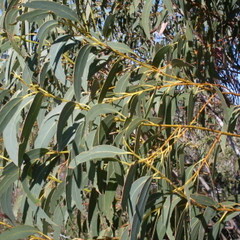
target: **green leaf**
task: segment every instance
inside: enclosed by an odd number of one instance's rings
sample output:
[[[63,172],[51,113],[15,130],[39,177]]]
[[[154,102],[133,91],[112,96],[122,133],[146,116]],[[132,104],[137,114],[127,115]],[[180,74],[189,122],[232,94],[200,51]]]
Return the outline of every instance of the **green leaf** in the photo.
[[[47,114],[42,123],[39,130],[38,135],[35,141],[35,148],[44,148],[48,147],[49,143],[56,132],[57,126],[57,121],[59,116],[61,112],[63,107],[64,107],[65,103],[63,103],[55,108],[50,112]]]
[[[95,226],[95,230],[97,227],[97,219],[96,219],[98,215],[97,212],[97,202],[99,194],[94,187],[91,192],[91,195],[89,199],[89,205],[88,218],[88,222],[91,228],[93,229],[90,229],[94,232],[93,230]],[[96,233],[92,233],[95,235],[97,234],[97,230]]]
[[[0,203],[1,209],[7,216],[11,222],[11,223],[15,225],[16,223],[15,217],[13,211],[12,202],[12,198],[13,186],[10,186],[7,191],[2,194],[1,193]]]
[[[101,32],[103,32],[103,36],[106,38],[111,34],[112,28],[114,23],[115,15],[109,14],[106,19],[103,27],[103,31]]]
[[[6,239],[10,240],[14,240],[26,238],[39,232],[37,229],[31,226],[23,225],[19,225],[21,226],[18,226],[11,228],[7,230],[6,230],[0,234],[0,240],[6,240]]]
[[[179,219],[177,220],[178,224],[176,230],[175,236],[175,240],[182,240],[182,237],[184,233],[184,227],[183,229],[185,218],[186,220],[187,215],[187,211],[188,210],[184,209],[181,214]]]
[[[10,159],[11,159],[17,167],[18,164],[18,153],[19,143],[17,137],[17,125],[20,119],[20,116],[16,114],[15,114],[9,123],[8,123],[3,132],[3,138],[6,150],[8,154]]]
[[[40,158],[44,156],[45,156],[46,153],[50,151],[46,148],[36,148],[34,149],[33,149],[29,151],[24,154],[23,159],[26,161],[28,161]]]
[[[121,236],[120,240],[129,240],[130,239],[129,232],[129,228],[127,227],[125,228],[124,229],[124,230]]]
[[[27,21],[32,22],[36,21],[36,18],[47,16],[49,13],[49,11],[45,10],[35,10],[28,12],[21,15],[17,17],[17,20],[20,21]]]
[[[89,111],[86,116],[86,123],[88,123],[90,121],[95,120],[96,117],[102,114],[113,113],[119,113],[116,109],[116,108],[109,104],[105,104],[99,103],[101,104],[94,105]]]
[[[28,195],[32,197],[27,199],[30,209],[35,213],[37,218],[38,218],[38,221],[43,219],[47,221],[47,222],[53,226],[57,226],[58,225],[54,222],[52,220],[46,213],[43,209],[43,208],[40,207],[34,203],[31,199],[33,197],[34,199],[34,196]],[[28,193],[27,191],[26,193]]]
[[[49,1],[31,1],[33,2],[28,2],[22,6],[24,6],[29,8],[40,9],[50,11],[51,11],[57,15],[59,17],[68,19],[74,21],[78,22],[79,20],[77,15],[75,12],[65,5],[60,4],[60,3]]]
[[[117,155],[127,154],[131,154],[130,153],[116,147],[108,145],[98,145],[100,146],[93,147],[91,150],[83,152],[76,156],[74,160],[72,160],[69,166],[70,168],[74,168],[81,163],[83,163],[92,160],[97,160],[95,159],[101,160],[105,158],[116,158]]]
[[[194,100],[194,96],[192,91],[190,91],[189,96],[187,107],[187,124],[190,124],[193,119],[194,109],[195,104]]]
[[[113,85],[113,82],[118,72],[122,70],[122,66],[121,66],[119,61],[117,61],[113,66],[108,75],[107,78],[104,83],[100,94],[98,102],[101,103],[104,99],[109,88],[110,87]]]
[[[11,120],[13,118],[14,114],[17,110],[23,100],[23,97],[16,97],[11,100],[5,105],[3,107],[0,111],[0,132],[2,132],[6,126]]]
[[[79,52],[75,62],[74,73],[74,90],[77,102],[78,101],[80,101],[82,89],[82,83],[83,81],[87,81],[88,79],[87,80],[89,69],[89,64],[87,64],[87,63],[89,59],[89,55],[92,49],[92,46],[88,45],[86,45],[82,47]]]
[[[47,37],[50,31],[54,28],[58,26],[58,22],[55,20],[50,20],[46,22],[41,25],[37,34],[37,38],[39,39],[38,50],[39,55],[41,50],[41,49],[44,44],[44,41]]]
[[[157,221],[157,234],[159,239],[163,239],[163,238],[171,225],[170,226],[170,222],[173,211],[177,205],[181,200],[181,199],[179,196],[175,195],[168,195],[163,205],[159,219]]]
[[[224,219],[223,223],[224,222],[225,223],[229,221],[234,218],[234,217],[239,216],[239,212],[231,212],[233,213],[229,212]]]
[[[81,182],[82,179],[77,178],[78,173],[79,174],[83,174],[79,171],[78,172],[78,168],[75,168],[73,174],[71,186],[72,186],[72,199],[75,203],[77,208],[81,211],[85,211],[84,210],[83,204],[81,191],[83,187],[81,184],[82,180]]]
[[[18,166],[21,166],[23,160],[23,156],[25,152],[29,138],[31,132],[34,124],[38,115],[41,105],[43,97],[44,97],[42,93],[37,93],[30,108],[26,118],[24,124],[20,139],[21,141],[20,146],[19,144],[19,149],[18,158],[19,156],[18,162]]]
[[[30,201],[35,205],[40,205],[41,201],[36,195],[36,194],[33,193],[30,188],[29,185],[27,178],[25,178],[25,179],[21,181],[22,187],[22,188],[26,194],[28,199],[28,201]]]
[[[173,9],[174,9],[172,2],[172,1],[167,0],[163,0],[163,2],[170,14],[173,13]]]
[[[149,1],[145,1],[145,3],[143,9],[141,21],[141,24],[146,35],[149,40],[150,38],[150,14],[153,2],[152,0],[147,0]]]
[[[61,196],[64,194],[65,188],[66,187],[65,184],[67,183],[63,182],[59,184],[52,190],[52,194],[49,195],[48,202],[47,201],[49,209],[50,210],[48,210],[50,214],[53,214],[56,209],[58,208]]]
[[[158,68],[160,64],[163,60],[165,60],[164,58],[167,53],[172,49],[172,46],[170,45],[166,45],[168,46],[165,46],[158,50],[158,51],[154,57],[153,62],[153,66],[157,67]]]
[[[14,7],[11,8],[8,8],[8,10],[5,15],[3,23],[3,27],[5,30],[7,34],[8,39],[10,42],[12,47],[16,52],[20,56],[24,55],[22,52],[22,48],[21,50],[16,40],[13,36],[15,35],[17,30],[16,27],[16,18],[19,11],[18,8]],[[15,1],[11,1],[17,3],[19,0]],[[10,3],[9,5],[11,5]],[[14,3],[13,4],[14,6]]]
[[[218,221],[218,222],[215,223],[212,228],[212,238],[215,239],[219,239],[219,236],[224,225],[223,224],[223,223]]]
[[[61,151],[65,147],[66,143],[65,139],[64,138],[63,131],[65,126],[67,122],[67,121],[73,112],[75,107],[75,103],[73,102],[69,102],[67,103],[66,103],[62,110],[60,114],[58,123],[57,128],[57,136],[58,150]]]
[[[15,163],[10,163],[5,167],[3,172],[2,175],[0,183],[0,196],[6,192],[9,188],[18,178],[19,172],[18,168],[13,164]]]
[[[173,59],[171,62],[172,67],[180,67],[178,68],[185,67],[194,67],[192,65],[188,63],[183,61],[184,60],[178,59]]]
[[[70,37],[69,35],[64,35],[59,37],[58,37],[52,45],[50,49],[49,55],[50,57],[50,62],[49,67],[51,67],[57,79],[61,81],[62,84],[66,85],[66,79],[65,72],[62,65],[62,55],[64,52],[66,44]]]
[[[134,182],[137,166],[137,164],[133,164],[129,169],[125,180],[124,183],[123,191],[122,196],[122,198],[121,202],[122,208],[125,212],[127,205],[127,204],[129,200],[131,187],[133,182]]]
[[[205,232],[209,231],[208,230],[206,226],[210,223],[211,219],[213,218],[216,213],[216,212],[213,208],[209,207],[207,207],[204,212],[203,216],[204,220],[202,222],[201,226],[199,227],[198,240],[203,240],[204,238]],[[202,220],[201,217],[200,219]]]
[[[135,54],[133,50],[128,46],[124,43],[118,42],[107,42],[107,45],[112,49],[125,54],[126,53],[130,53]]]
[[[134,205],[135,203],[131,201],[132,206],[135,212],[133,216],[131,232],[131,238],[129,239],[133,240],[137,239],[137,236],[139,232],[140,226],[143,220],[143,215],[145,211],[145,207],[149,196],[149,192],[151,181],[152,180],[151,177],[145,176],[140,178],[135,182],[133,183],[132,187],[130,192],[131,200],[135,198],[135,197],[131,196],[134,195],[139,194],[137,200],[135,207]],[[136,184],[135,184],[136,182],[138,183]]]
[[[204,195],[196,194],[191,194],[190,196],[193,200],[202,205],[207,206],[216,206],[214,207],[218,206],[218,203],[216,201],[209,197]]]
[[[125,131],[125,138],[128,139],[129,139],[130,136],[134,130],[135,130],[143,123],[144,119],[142,118],[136,118],[132,120],[129,124],[129,125],[126,126]]]
[[[115,86],[114,91],[116,93],[122,93],[126,92],[126,89],[129,83],[130,78],[131,74],[132,73],[128,72],[126,73],[119,78]]]
[[[19,144],[17,136],[18,136],[18,124],[21,120],[22,119],[21,114],[22,110],[32,102],[33,98],[33,96],[29,96],[31,97],[27,97],[22,100],[19,106],[16,110],[12,115],[11,121],[9,121],[3,132],[3,138],[5,146],[5,147],[10,158],[14,163],[16,165],[18,165],[18,152]]]
[[[188,41],[193,41],[194,37],[192,25],[190,20],[186,21],[186,37]],[[165,0],[165,1],[170,2],[170,1]]]

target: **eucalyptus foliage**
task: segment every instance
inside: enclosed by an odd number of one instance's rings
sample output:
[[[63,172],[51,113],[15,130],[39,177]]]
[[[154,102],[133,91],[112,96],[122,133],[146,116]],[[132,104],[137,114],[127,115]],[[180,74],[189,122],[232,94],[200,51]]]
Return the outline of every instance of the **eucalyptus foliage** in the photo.
[[[240,5],[237,0],[188,1],[184,0],[135,0],[131,1],[117,0],[32,1],[6,0],[1,2],[0,77],[1,82],[0,95],[1,106],[0,113],[1,154],[0,197],[1,212],[0,217],[0,240],[29,238],[34,239],[115,239],[128,240],[145,239],[149,240],[172,239],[238,239],[240,230],[238,226],[239,212],[240,147],[239,68],[239,39]]]

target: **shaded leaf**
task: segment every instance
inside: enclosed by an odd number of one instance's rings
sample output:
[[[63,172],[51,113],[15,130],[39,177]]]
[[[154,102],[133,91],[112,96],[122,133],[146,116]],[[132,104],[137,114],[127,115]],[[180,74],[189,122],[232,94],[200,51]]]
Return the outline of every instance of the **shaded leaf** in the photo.
[[[68,119],[71,115],[73,112],[75,107],[75,103],[73,102],[69,102],[67,103],[66,103],[62,110],[60,114],[58,123],[57,128],[57,136],[58,150],[61,151],[65,146],[66,142],[64,138],[63,131],[64,128],[66,124]]]
[[[204,205],[205,206],[216,206],[219,204],[211,198],[207,196],[198,194],[191,194],[190,197],[195,201],[200,204]]]
[[[54,28],[58,26],[58,22],[55,20],[50,20],[46,22],[41,25],[37,34],[37,38],[39,39],[38,50],[38,52],[39,54],[44,43],[44,41],[47,37],[50,31]]]
[[[32,128],[37,117],[40,109],[43,97],[44,97],[42,93],[37,93],[30,108],[24,123],[23,129],[21,135],[21,139],[20,137],[21,142],[19,146],[19,153],[18,158],[19,156],[18,162],[18,166],[21,166],[23,160],[23,156],[25,152],[29,138]]]
[[[103,27],[103,35],[106,39],[111,33],[112,29],[114,23],[115,15],[109,14],[106,19]]]
[[[172,46],[168,46],[170,45],[166,46],[165,46],[158,50],[158,51],[154,57],[153,62],[153,66],[158,67],[159,67],[159,66],[161,62],[161,61],[165,60],[164,58],[166,53],[167,54],[172,48]]]
[[[107,77],[107,78],[104,83],[101,91],[100,94],[98,102],[101,103],[104,99],[108,90],[111,85],[113,85],[113,81],[115,78],[118,72],[122,70],[122,66],[121,66],[119,61],[117,61],[112,68],[109,73]]]
[[[132,226],[131,231],[131,238],[129,239],[133,240],[137,239],[137,236],[139,232],[140,226],[143,220],[143,215],[145,211],[145,207],[149,196],[149,190],[151,182],[151,177],[142,177],[136,181],[138,182],[138,184],[137,188],[141,188],[141,190],[138,197],[136,205],[134,208],[135,212],[133,216]],[[133,190],[135,195],[136,193],[136,189],[134,188],[135,184],[133,184],[131,190],[130,195],[132,195],[132,192]],[[134,204],[134,202],[131,202],[131,204]]]
[[[173,59],[171,62],[172,66],[175,67],[180,67],[178,68],[183,67],[194,67],[192,65],[180,59]]]

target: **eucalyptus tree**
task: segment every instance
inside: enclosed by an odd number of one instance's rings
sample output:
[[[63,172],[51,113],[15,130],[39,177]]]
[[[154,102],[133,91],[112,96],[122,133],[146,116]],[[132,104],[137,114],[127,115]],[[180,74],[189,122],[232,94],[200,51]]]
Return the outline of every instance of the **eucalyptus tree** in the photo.
[[[1,84],[0,92],[1,174],[0,180],[1,232],[0,239],[18,239],[22,238],[39,239],[154,239],[239,239],[239,228],[236,221],[239,217],[239,161],[240,157],[239,96],[239,7],[239,2],[235,0],[192,1],[176,0],[138,0],[128,1],[118,0],[32,1],[0,1],[2,11],[1,18],[0,72]]]

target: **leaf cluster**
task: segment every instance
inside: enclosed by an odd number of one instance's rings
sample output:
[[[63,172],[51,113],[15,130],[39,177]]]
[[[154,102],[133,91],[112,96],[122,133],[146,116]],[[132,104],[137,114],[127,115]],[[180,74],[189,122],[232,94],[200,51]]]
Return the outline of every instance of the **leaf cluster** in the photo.
[[[239,75],[239,3],[235,0],[192,1],[146,0],[118,0],[34,1],[24,2],[12,0],[1,3],[0,62],[0,131],[1,137],[0,164],[1,168],[0,181],[0,239],[96,239],[142,240],[147,239],[239,239],[239,179],[240,140]]]

